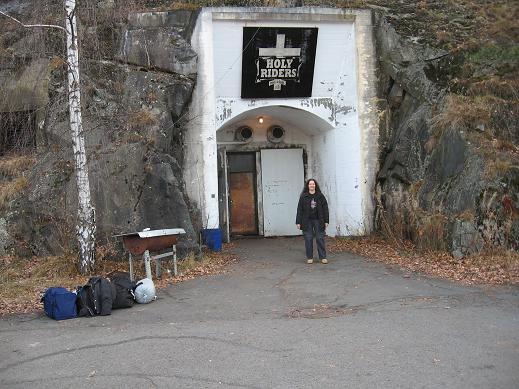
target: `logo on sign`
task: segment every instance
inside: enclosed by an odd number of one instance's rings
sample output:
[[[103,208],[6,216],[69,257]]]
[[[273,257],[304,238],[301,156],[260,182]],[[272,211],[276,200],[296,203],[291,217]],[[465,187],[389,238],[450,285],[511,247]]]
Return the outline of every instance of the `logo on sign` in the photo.
[[[259,83],[263,81],[268,81],[269,86],[273,87],[273,90],[278,91],[285,85],[287,80],[298,82],[300,81],[300,69],[302,64],[301,59],[301,48],[285,48],[285,34],[277,34],[276,47],[272,48],[259,48],[259,55],[256,61],[257,74],[255,82]]]
[[[308,97],[312,95],[313,78],[318,32],[318,28],[307,27],[303,28],[289,27],[243,27],[241,98],[281,98]]]

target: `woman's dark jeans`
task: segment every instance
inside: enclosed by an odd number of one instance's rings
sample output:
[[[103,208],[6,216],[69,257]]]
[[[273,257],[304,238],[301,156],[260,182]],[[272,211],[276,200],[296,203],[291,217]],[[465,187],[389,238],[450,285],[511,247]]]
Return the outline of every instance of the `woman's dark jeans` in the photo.
[[[320,260],[326,258],[325,239],[325,230],[320,228],[320,224],[318,219],[310,219],[307,228],[304,232],[304,236],[306,252],[307,259],[313,259],[313,241],[314,233],[317,244],[318,255]]]

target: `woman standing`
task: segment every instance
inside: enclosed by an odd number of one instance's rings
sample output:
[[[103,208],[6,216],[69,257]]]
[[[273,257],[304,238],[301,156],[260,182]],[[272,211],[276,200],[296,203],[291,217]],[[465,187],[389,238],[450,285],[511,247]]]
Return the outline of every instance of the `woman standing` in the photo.
[[[319,186],[315,179],[308,179],[300,196],[297,209],[296,224],[297,228],[302,230],[304,234],[307,261],[308,265],[313,263],[313,244],[314,234],[316,240],[319,259],[323,264],[329,263],[326,258],[325,238],[325,231],[329,222],[329,213],[327,201],[325,197],[320,190]]]

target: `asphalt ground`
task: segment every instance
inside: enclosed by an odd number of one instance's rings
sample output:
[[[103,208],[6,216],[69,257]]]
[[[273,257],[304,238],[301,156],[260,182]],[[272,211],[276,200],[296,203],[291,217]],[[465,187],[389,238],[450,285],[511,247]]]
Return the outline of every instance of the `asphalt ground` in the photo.
[[[157,302],[114,311],[111,316],[75,319],[59,322],[47,318],[42,313],[4,318],[0,323],[0,388],[93,388],[459,388],[519,388],[519,287],[467,286],[414,274],[351,254],[329,254],[330,263],[307,265],[304,256],[303,239],[289,238],[238,240],[234,249],[239,259],[226,273],[179,283],[159,291]]]

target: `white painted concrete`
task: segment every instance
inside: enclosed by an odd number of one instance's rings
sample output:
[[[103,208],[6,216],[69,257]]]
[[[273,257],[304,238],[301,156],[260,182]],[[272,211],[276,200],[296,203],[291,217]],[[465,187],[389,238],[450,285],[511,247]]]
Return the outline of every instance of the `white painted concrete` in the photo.
[[[198,54],[198,65],[197,86],[194,91],[192,99],[198,104],[191,105],[189,119],[189,129],[186,135],[187,152],[185,156],[186,160],[184,174],[188,196],[202,211],[202,228],[219,228],[217,157],[215,111],[215,97],[213,67],[213,46],[211,40],[203,38],[213,35],[211,19],[211,13],[202,12],[200,16],[194,31],[192,44],[193,48]]]
[[[264,215],[264,236],[289,236],[300,235],[301,231],[296,228],[295,222],[297,210],[297,204],[301,190],[301,182],[304,181],[304,175],[302,161],[303,149],[261,149],[261,160],[262,192]]]
[[[213,225],[218,217],[218,202],[210,196],[217,187],[216,176],[216,142],[229,142],[234,140],[234,132],[240,125],[249,125],[254,131],[254,139],[245,145],[226,144],[228,150],[254,150],[271,147],[302,147],[308,156],[306,178],[313,177],[317,179],[329,201],[331,218],[328,233],[332,235],[362,235],[372,230],[373,204],[371,194],[375,180],[378,134],[378,120],[374,103],[375,95],[375,55],[372,37],[371,12],[320,8],[209,8],[202,10],[193,37],[193,46],[199,55],[199,74],[191,108],[193,118],[190,122],[185,180],[189,195],[203,209],[203,218]],[[285,99],[241,99],[241,63],[243,30],[244,26],[315,27],[319,28],[312,97]],[[271,124],[281,125],[287,131],[283,144],[271,145],[266,138],[266,131]],[[256,121],[260,115],[266,120],[261,125]]]
[[[379,116],[377,106],[376,59],[375,44],[372,20],[372,15],[368,13],[362,13],[357,16],[355,25],[357,52],[357,90],[359,103],[358,116],[361,140],[360,144],[361,150],[361,183],[362,211],[365,231],[370,233],[374,228],[374,221],[375,205],[373,196],[379,163],[378,158],[379,126],[378,128]]]

